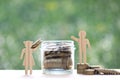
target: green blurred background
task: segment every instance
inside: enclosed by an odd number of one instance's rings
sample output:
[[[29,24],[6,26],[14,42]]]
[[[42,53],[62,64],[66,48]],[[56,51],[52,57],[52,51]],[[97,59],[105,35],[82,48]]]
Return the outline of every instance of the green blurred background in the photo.
[[[90,41],[92,47],[91,51],[87,50],[88,63],[95,65],[102,65],[107,68],[120,68],[120,0],[0,0],[0,69],[25,69],[22,65],[23,60],[19,59],[21,52],[22,48],[24,48],[24,46],[23,41],[28,40],[36,41],[39,37],[43,40],[70,40],[70,36],[73,35],[77,37],[78,37],[78,32],[81,30],[85,30],[87,33],[87,37]],[[36,66],[34,66],[34,69],[40,69],[40,53],[39,48],[34,54],[34,55]],[[78,62],[78,46],[76,42],[75,43],[76,48],[75,53],[75,69]]]

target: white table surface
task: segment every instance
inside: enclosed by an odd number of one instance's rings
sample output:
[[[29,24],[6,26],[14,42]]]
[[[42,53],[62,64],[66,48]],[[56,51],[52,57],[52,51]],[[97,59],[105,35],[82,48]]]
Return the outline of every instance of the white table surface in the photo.
[[[42,70],[33,70],[33,74],[31,75],[25,76],[24,74],[24,70],[0,70],[0,80],[120,80],[120,75],[85,75],[77,74],[75,69],[74,72],[72,74],[66,75],[48,75],[42,74]],[[120,71],[119,69],[118,71]]]

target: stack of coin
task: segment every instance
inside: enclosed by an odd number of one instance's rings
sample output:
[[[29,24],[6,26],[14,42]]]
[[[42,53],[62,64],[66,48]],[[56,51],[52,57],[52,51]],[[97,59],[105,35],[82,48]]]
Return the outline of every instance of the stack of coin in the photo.
[[[84,69],[84,74],[87,75],[94,75],[95,74],[95,70],[93,69],[86,69],[85,71]]]
[[[95,74],[99,75],[97,74],[102,75],[120,75],[120,72],[114,70],[106,69],[102,68],[102,67],[97,65],[95,66],[90,66],[87,64],[81,63],[83,64],[77,64],[77,73],[79,74],[92,75],[97,75]]]
[[[84,74],[84,71],[89,68],[88,64],[80,63],[82,64],[78,63],[77,66],[77,73],[80,74]]]

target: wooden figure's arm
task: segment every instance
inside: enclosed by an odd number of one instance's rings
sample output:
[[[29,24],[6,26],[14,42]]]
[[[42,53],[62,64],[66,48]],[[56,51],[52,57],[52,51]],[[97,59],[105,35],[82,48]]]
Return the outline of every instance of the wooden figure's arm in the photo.
[[[24,54],[25,54],[25,49],[23,49],[21,54],[20,59],[22,59]]]
[[[88,39],[86,39],[87,43],[89,49],[91,49],[91,47],[90,43]]]
[[[77,42],[78,42],[78,38],[77,38],[73,36],[71,36],[71,40],[72,39]]]
[[[38,40],[32,44],[31,49],[34,51],[36,51],[40,44],[41,44],[42,40],[40,39]]]
[[[39,46],[38,46],[35,48],[31,50],[36,51],[37,50]]]

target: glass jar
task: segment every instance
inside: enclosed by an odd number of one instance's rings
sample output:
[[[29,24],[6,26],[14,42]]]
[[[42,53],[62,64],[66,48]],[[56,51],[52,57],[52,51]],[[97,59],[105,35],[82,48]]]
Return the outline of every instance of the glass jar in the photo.
[[[43,41],[41,45],[41,60],[42,58],[41,63],[41,68],[43,69],[43,73],[48,74],[67,74],[72,73],[72,71],[74,68],[74,42],[70,40],[60,40],[56,41]]]

